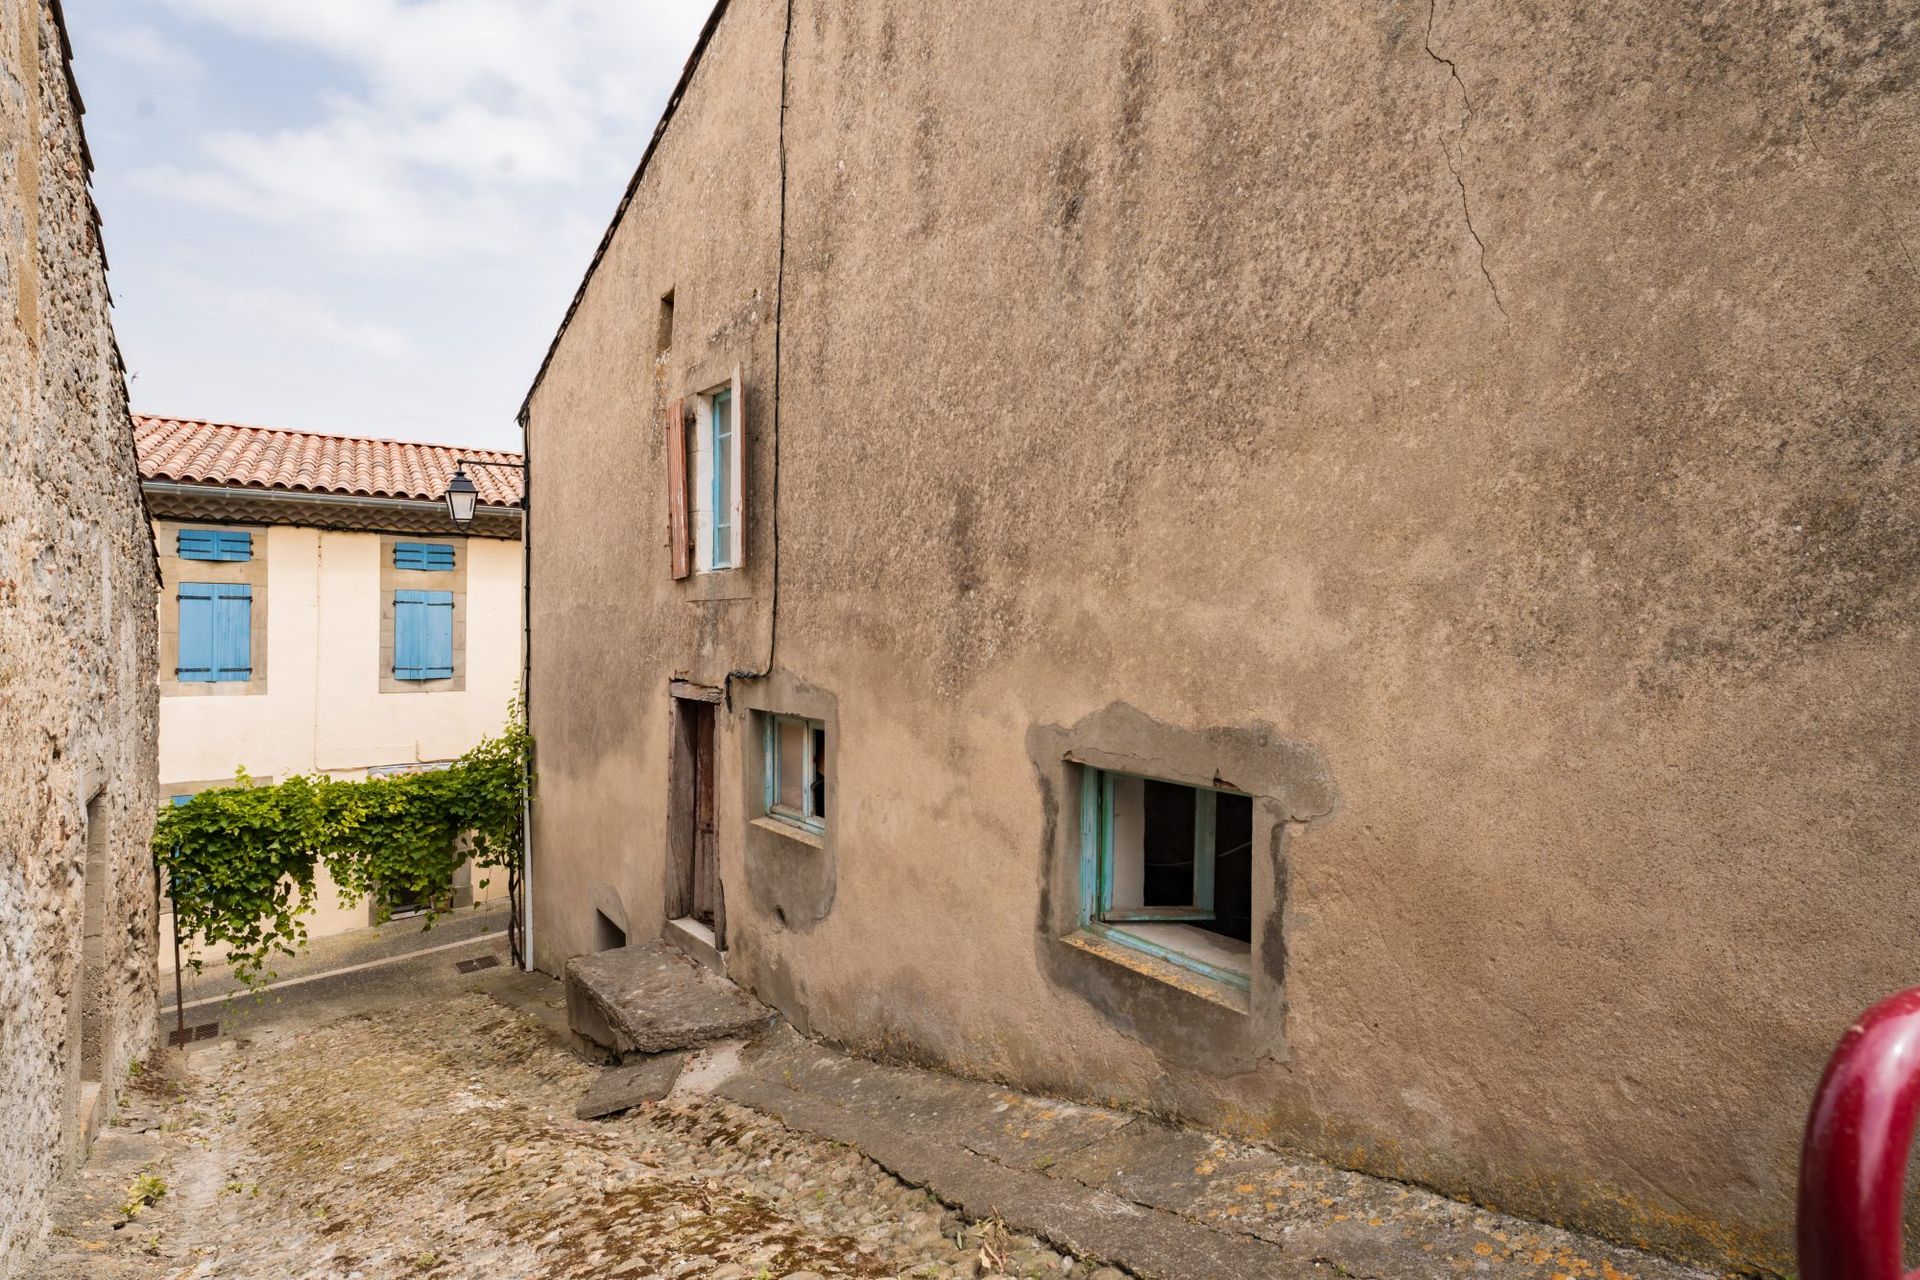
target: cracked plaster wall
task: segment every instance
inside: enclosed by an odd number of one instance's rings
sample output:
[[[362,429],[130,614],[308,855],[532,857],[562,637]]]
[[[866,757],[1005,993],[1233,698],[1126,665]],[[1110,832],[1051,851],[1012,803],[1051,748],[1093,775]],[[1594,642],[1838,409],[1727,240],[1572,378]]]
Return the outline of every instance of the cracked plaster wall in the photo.
[[[45,0],[0,0],[0,1276],[8,1275],[41,1236],[49,1190],[83,1153],[89,1126],[80,1112],[81,1071],[72,996],[81,970],[82,894],[90,798],[106,827],[102,938],[93,1007],[101,1018],[102,1087],[90,1127],[104,1123],[129,1063],[146,1053],[156,1031],[154,889],[148,845],[155,807],[156,667],[156,568],[139,490],[124,385],[109,321],[105,265],[92,210],[75,99],[70,92],[59,26]]]
[[[825,919],[786,931],[742,894],[745,812],[720,813],[736,971],[826,1036],[975,1074],[1150,1108],[1656,1247],[1782,1268],[1789,1257],[1795,1150],[1811,1089],[1831,1043],[1864,1004],[1911,981],[1912,836],[1920,821],[1920,485],[1916,26],[1910,5],[1387,3],[797,0],[792,17],[781,375],[779,670],[835,699],[834,898]],[[534,719],[540,742],[543,964],[585,947],[590,910],[572,882],[622,878],[636,922],[658,905],[669,675],[719,682],[765,663],[770,576],[772,308],[782,281],[777,133],[783,5],[734,0],[532,403],[536,538]],[[1155,1047],[1050,975],[1035,940],[1051,813],[1027,746],[1035,726],[1075,724],[1116,700],[1181,731],[1265,725],[1324,759],[1340,805],[1283,840],[1284,1039],[1248,1070],[1210,1072]],[[663,514],[610,541],[597,513],[658,467],[658,417],[696,364],[741,360],[750,390],[749,570],[730,596],[666,582]],[[744,715],[721,718],[722,797],[751,795],[736,769]],[[655,361],[651,317],[676,288],[676,351]]]

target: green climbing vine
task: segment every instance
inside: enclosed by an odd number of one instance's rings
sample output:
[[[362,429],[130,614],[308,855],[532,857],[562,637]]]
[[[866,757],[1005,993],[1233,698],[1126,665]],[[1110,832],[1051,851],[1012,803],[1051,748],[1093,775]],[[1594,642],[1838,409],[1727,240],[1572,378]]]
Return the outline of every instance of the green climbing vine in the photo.
[[[477,868],[513,871],[519,866],[530,741],[517,705],[507,727],[443,769],[347,782],[322,776],[293,776],[274,785],[255,786],[241,771],[232,785],[200,791],[187,803],[161,807],[152,846],[167,883],[183,948],[222,947],[235,976],[254,988],[269,979],[266,967],[275,953],[294,954],[307,940],[305,917],[313,910],[317,867],[322,867],[348,897],[371,895],[384,914],[389,900],[428,902],[429,920],[450,902],[455,871],[471,858]],[[196,956],[188,962],[197,972],[203,961]]]

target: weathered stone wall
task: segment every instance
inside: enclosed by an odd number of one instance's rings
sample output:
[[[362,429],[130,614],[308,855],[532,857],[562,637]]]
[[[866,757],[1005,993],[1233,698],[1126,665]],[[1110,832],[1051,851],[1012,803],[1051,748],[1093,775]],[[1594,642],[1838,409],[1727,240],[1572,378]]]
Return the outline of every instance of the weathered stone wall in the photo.
[[[546,967],[592,945],[593,902],[619,896],[635,938],[659,921],[671,677],[717,685],[767,664],[774,510],[773,388],[778,384],[778,640],[772,680],[740,682],[722,723],[720,848],[734,973],[816,1033],[982,1075],[1147,1107],[1666,1249],[1787,1267],[1798,1132],[1825,1053],[1859,1008],[1909,982],[1920,824],[1920,300],[1920,52],[1909,6],[1873,3],[1536,6],[1500,0],[1346,6],[1249,0],[987,0],[973,5],[794,0],[782,166],[780,0],[733,0],[531,400],[537,955]],[[1264,758],[1257,970],[1250,1014],[1228,1016],[1064,946],[1075,735],[1178,777]],[[750,569],[726,582],[668,579],[659,430],[666,404],[739,362],[748,388]],[[753,834],[749,706],[830,709],[835,798],[824,850],[770,850]],[[676,291],[675,345],[655,359],[657,299]]]
[[[42,0],[0,0],[0,1275],[6,1274],[41,1236],[47,1191],[78,1156],[111,1107],[115,1088],[155,1036],[154,887],[148,845],[154,813],[157,688],[155,676],[156,572],[138,482],[122,372],[110,327],[104,257],[88,190],[84,146],[58,12]]]

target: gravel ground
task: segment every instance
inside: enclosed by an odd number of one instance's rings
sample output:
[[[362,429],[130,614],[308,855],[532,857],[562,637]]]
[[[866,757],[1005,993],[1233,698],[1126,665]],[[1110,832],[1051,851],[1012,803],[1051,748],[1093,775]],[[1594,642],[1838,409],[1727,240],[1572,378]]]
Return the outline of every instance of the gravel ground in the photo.
[[[138,1280],[429,1277],[535,1278],[713,1277],[717,1280],[802,1280],[810,1276],[945,1277],[988,1275],[1121,1279],[1122,1273],[1065,1257],[994,1222],[967,1222],[850,1149],[791,1131],[765,1116],[702,1093],[700,1056],[668,1099],[608,1121],[578,1122],[571,1111],[597,1070],[568,1054],[534,1018],[468,992],[302,1026],[262,1026],[179,1055],[161,1055],[136,1083],[58,1216],[48,1252],[28,1279]],[[152,1205],[127,1214],[144,1175]]]

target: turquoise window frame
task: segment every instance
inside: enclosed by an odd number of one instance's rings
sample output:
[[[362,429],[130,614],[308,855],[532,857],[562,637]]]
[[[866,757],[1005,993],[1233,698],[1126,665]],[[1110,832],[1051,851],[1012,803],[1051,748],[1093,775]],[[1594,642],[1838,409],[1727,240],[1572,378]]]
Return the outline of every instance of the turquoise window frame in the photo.
[[[733,567],[732,493],[734,482],[732,391],[731,387],[715,391],[710,400],[709,433],[711,485],[711,502],[709,570],[723,570]]]
[[[1126,929],[1129,923],[1190,923],[1214,919],[1218,790],[1141,775],[1081,766],[1081,893],[1080,926],[1086,932],[1138,950],[1241,991],[1250,990],[1250,974],[1213,965]],[[1114,879],[1113,832],[1114,781],[1122,777],[1182,787],[1195,792],[1194,901],[1189,905],[1113,908],[1112,901]]]
[[[814,812],[814,793],[817,776],[811,745],[816,731],[824,735],[826,728],[824,722],[786,714],[768,713],[763,716],[764,810],[767,817],[821,835],[825,830],[824,816]],[[802,764],[802,809],[797,811],[778,803],[780,768],[779,728],[783,723],[801,726],[807,747]]]

